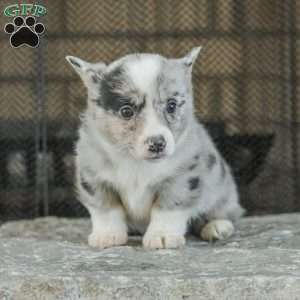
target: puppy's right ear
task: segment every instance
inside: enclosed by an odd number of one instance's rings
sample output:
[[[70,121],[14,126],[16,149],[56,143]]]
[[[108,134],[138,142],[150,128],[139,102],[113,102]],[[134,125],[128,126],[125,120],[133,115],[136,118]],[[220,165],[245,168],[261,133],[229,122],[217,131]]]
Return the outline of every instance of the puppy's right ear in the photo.
[[[102,77],[102,74],[107,66],[103,63],[97,63],[93,64],[76,57],[72,56],[66,56],[66,59],[74,69],[79,75],[81,78],[83,82],[88,89],[92,89],[98,86],[100,82]]]

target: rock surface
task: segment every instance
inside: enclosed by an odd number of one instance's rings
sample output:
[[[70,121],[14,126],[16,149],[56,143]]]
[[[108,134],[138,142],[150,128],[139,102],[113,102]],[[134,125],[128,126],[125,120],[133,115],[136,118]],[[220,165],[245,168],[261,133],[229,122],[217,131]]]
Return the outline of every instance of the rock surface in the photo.
[[[51,217],[32,221],[22,221],[3,224],[0,228],[0,300],[8,300],[97,299],[201,299],[284,299],[293,300],[300,299],[300,214],[291,214],[273,216],[245,218],[239,222],[235,236],[228,241],[209,244],[190,237],[185,248],[178,250],[145,251],[141,246],[141,238],[132,237],[128,246],[99,250],[88,247],[86,241],[90,225],[89,221],[80,219],[75,220],[54,218]]]

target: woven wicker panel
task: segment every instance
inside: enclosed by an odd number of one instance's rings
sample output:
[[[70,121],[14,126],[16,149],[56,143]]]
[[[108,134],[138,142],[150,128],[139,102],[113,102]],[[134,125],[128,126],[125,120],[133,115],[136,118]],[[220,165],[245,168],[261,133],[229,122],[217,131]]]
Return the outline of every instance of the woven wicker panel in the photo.
[[[193,76],[196,112],[202,122],[206,122],[221,151],[232,165],[240,187],[242,202],[250,214],[256,214],[300,210],[299,180],[300,158],[300,91],[297,84],[300,67],[299,19],[295,16],[300,13],[299,1],[262,0],[244,1],[222,0],[124,0],[118,1],[70,0],[40,1],[47,9],[47,15],[39,19],[46,25],[46,31],[37,50],[22,46],[17,50],[10,47],[8,34],[0,35],[0,219],[31,217],[50,214],[68,216],[79,216],[87,213],[77,201],[73,185],[74,172],[73,149],[80,114],[86,106],[86,91],[79,79],[64,59],[66,55],[73,55],[92,62],[102,61],[108,63],[128,53],[141,52],[159,53],[169,57],[181,57],[193,47],[200,45],[204,47],[193,71]],[[1,16],[0,28],[13,19]],[[4,0],[0,4],[1,10],[12,2]],[[234,146],[223,146],[233,141]]]

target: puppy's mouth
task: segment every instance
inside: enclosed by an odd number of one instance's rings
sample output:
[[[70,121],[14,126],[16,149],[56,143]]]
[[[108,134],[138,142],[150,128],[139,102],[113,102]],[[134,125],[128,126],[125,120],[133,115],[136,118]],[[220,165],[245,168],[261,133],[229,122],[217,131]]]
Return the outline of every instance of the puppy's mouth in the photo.
[[[162,154],[158,154],[150,156],[145,158],[145,160],[150,161],[157,161],[161,160],[167,156],[165,153],[160,153]]]

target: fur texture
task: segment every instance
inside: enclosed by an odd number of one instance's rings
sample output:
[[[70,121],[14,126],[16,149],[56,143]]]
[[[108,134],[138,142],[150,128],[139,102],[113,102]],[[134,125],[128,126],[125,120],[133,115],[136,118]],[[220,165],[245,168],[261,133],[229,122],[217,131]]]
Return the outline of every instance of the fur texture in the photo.
[[[67,60],[81,77],[88,91],[88,106],[82,117],[82,124],[79,130],[79,140],[77,144],[76,167],[77,186],[80,200],[88,210],[91,216],[93,227],[89,240],[89,245],[101,248],[126,244],[128,231],[144,233],[143,244],[145,248],[176,248],[185,244],[185,234],[190,227],[199,236],[207,240],[220,239],[230,236],[233,232],[232,221],[241,216],[243,211],[238,202],[237,189],[228,165],[220,155],[204,128],[194,117],[192,82],[192,68],[201,48],[195,48],[183,58],[170,59],[154,54],[134,54],[126,56],[108,65],[102,63],[92,64],[75,57],[68,56]]]

